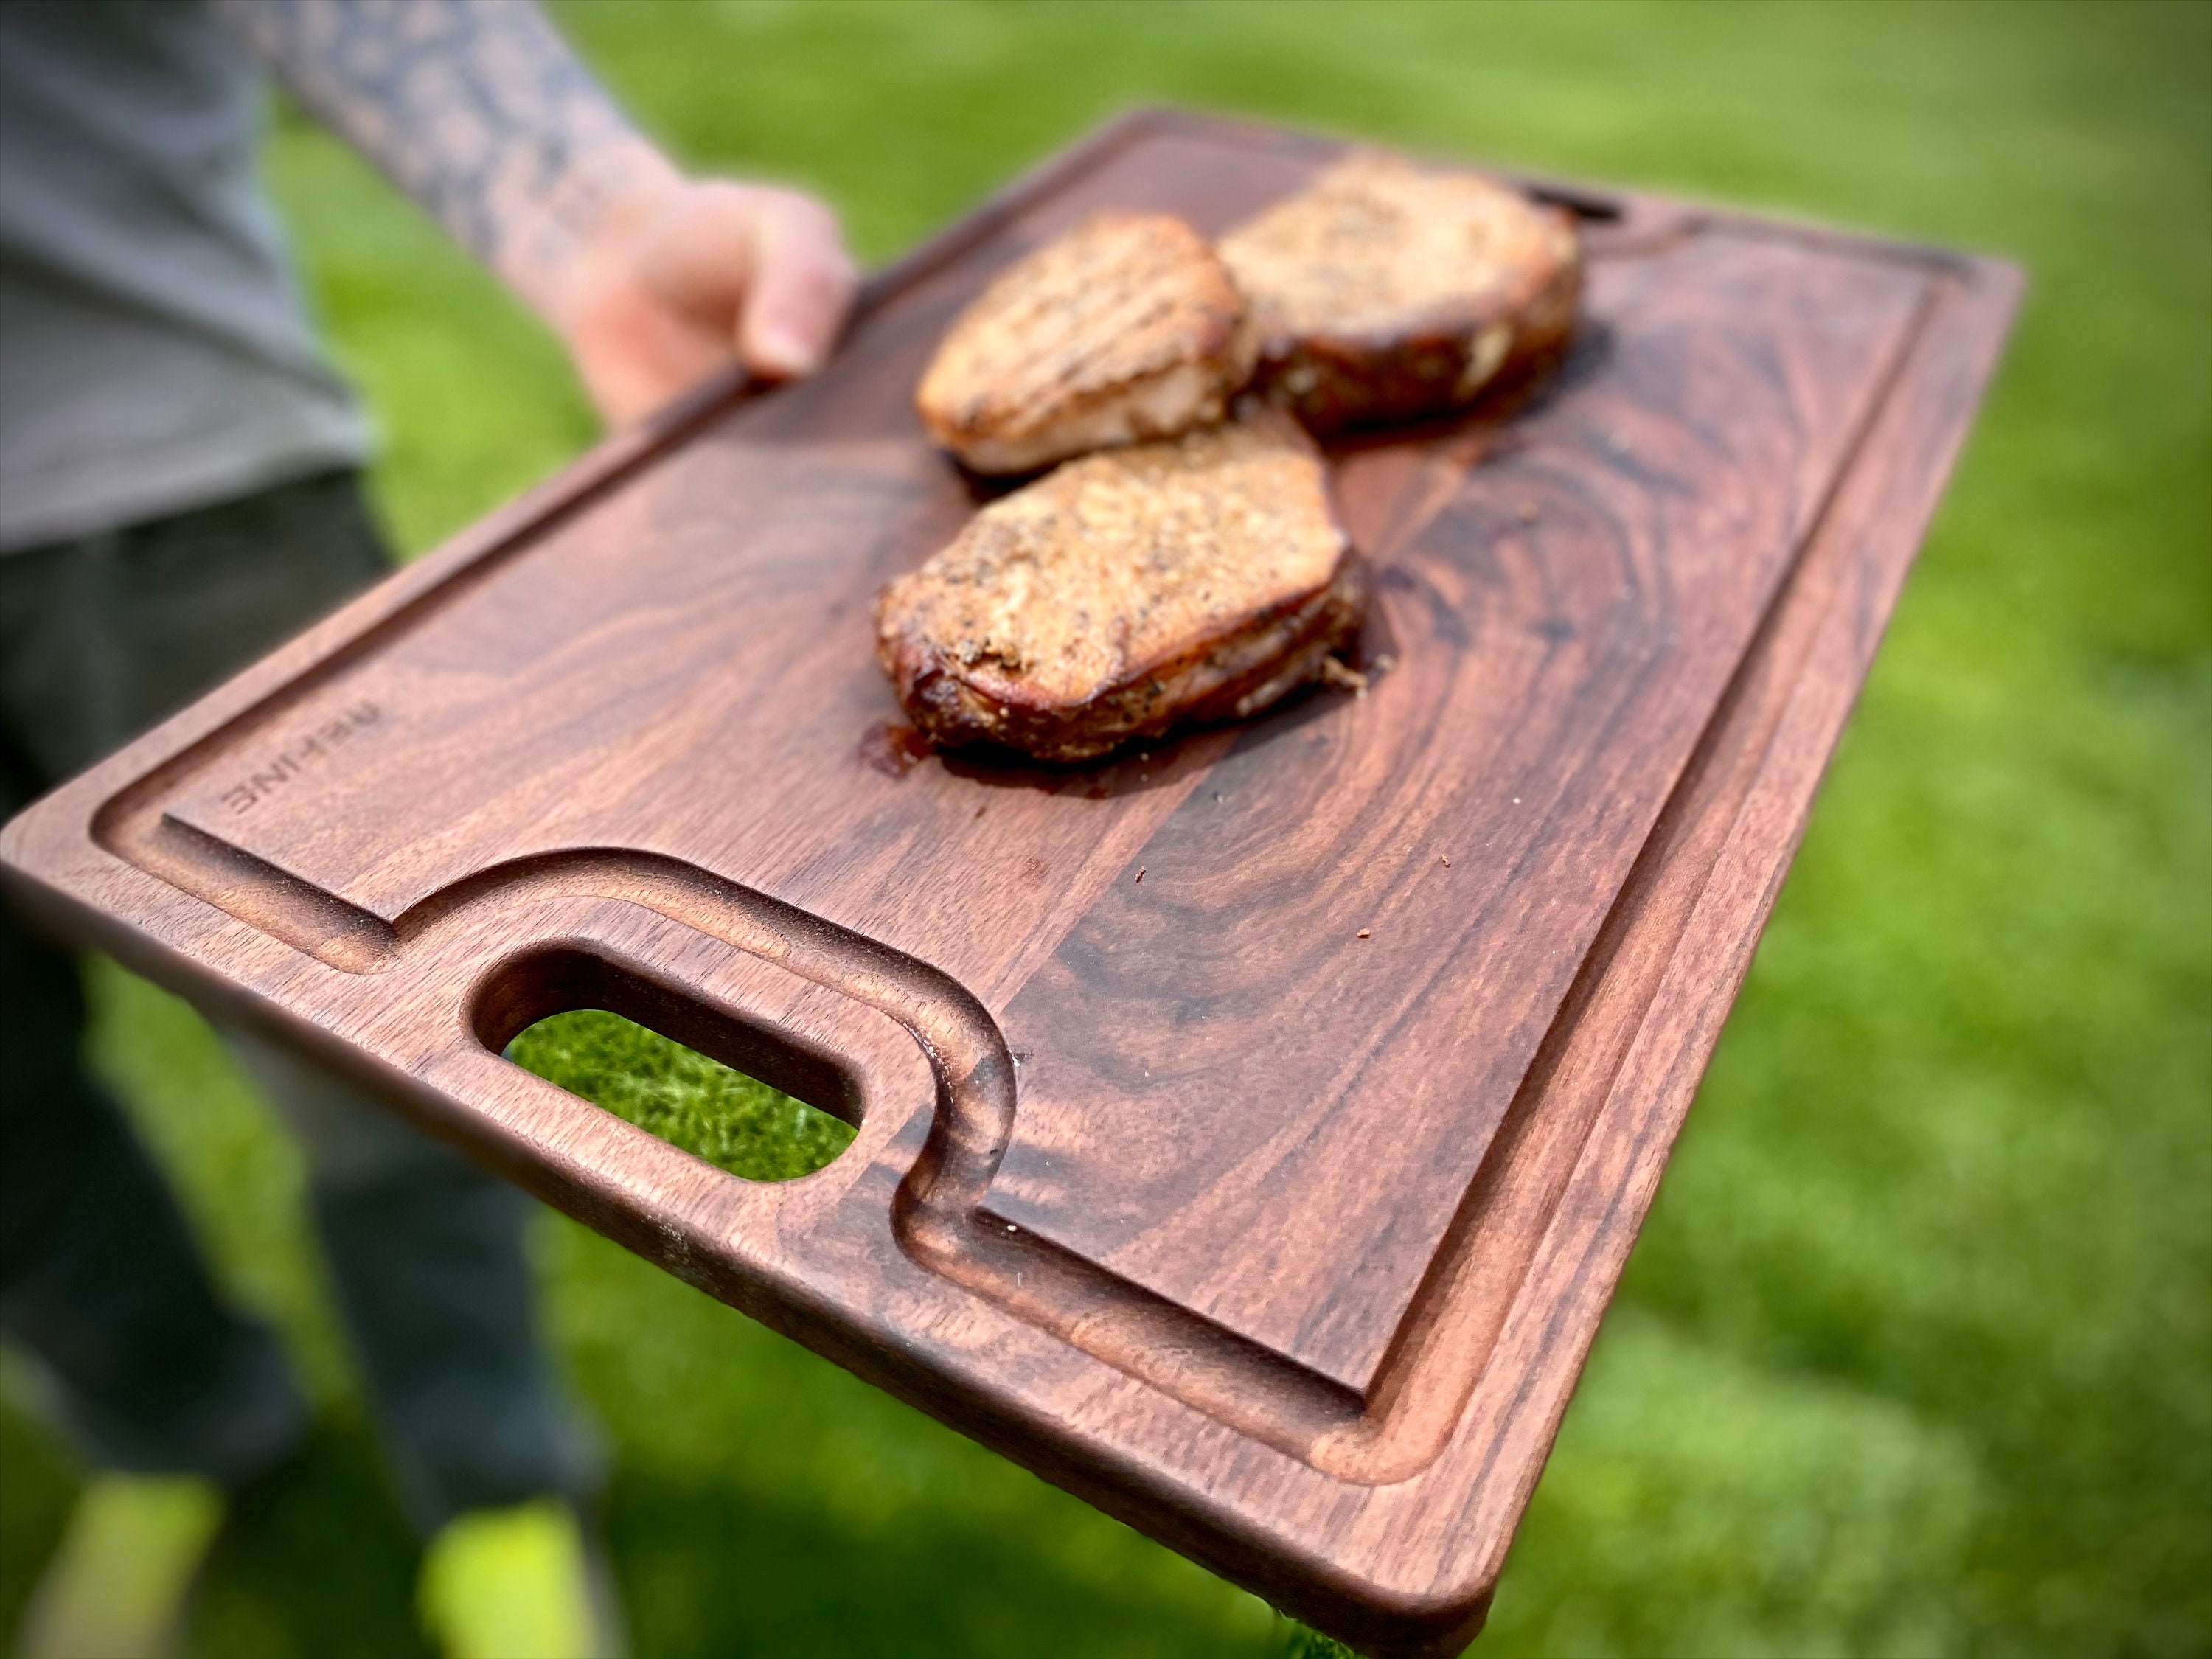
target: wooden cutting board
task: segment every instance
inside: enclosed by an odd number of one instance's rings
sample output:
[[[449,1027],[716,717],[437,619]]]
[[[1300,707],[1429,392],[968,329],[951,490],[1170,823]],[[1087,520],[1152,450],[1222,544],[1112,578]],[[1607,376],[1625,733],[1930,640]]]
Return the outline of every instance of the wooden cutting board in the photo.
[[[2008,266],[1609,191],[1551,191],[1583,216],[1591,255],[1586,326],[1558,382],[1523,410],[1340,446],[1332,477],[1349,529],[1378,574],[1364,696],[1319,690],[1249,726],[1199,732],[1084,770],[1014,770],[915,753],[872,655],[871,597],[957,530],[976,493],[920,435],[909,394],[943,326],[997,268],[1103,206],[1167,209],[1217,233],[1300,184],[1342,147],[1313,137],[1156,112],[1111,125],[878,277],[836,362],[814,382],[760,397],[726,385],[597,452],[22,815],[3,842],[12,884],[62,926],[210,1007],[313,1048],[558,1206],[1314,1623],[1374,1651],[1445,1651],[1470,1637],[2008,321],[2020,280]],[[858,1122],[851,1148],[813,1176],[759,1186],[716,1170],[500,1058],[520,1028],[580,1005],[620,1011]]]

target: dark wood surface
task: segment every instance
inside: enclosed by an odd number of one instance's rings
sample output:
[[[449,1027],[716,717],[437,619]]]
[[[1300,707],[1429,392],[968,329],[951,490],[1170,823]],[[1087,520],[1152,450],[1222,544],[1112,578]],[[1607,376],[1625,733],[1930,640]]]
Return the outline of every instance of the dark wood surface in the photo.
[[[1518,410],[1338,446],[1331,472],[1349,529],[1378,574],[1364,696],[1320,690],[1245,727],[1201,732],[1080,770],[1015,770],[913,752],[871,653],[871,596],[957,530],[976,495],[920,435],[910,390],[943,325],[995,269],[1102,205],[1167,209],[1217,232],[1299,184],[1340,147],[1301,136],[1155,113],[1109,127],[876,280],[840,358],[816,381],[762,398],[725,386],[602,449],[24,814],[3,841],[12,885],[58,922],[213,1008],[312,1047],[567,1211],[1325,1628],[1377,1651],[1447,1650],[1472,1633],[1927,518],[1996,357],[2019,287],[2009,267],[1629,196],[1574,190],[1592,254],[1585,328],[1559,380]],[[715,1170],[498,1058],[511,1035],[548,1012],[611,1006],[858,1121],[854,1146],[817,1176],[759,1187]]]

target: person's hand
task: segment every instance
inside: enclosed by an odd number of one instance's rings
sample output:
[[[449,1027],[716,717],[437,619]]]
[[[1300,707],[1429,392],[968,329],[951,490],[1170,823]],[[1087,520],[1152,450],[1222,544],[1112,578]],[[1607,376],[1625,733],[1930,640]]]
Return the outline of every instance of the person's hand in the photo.
[[[343,0],[214,0],[220,23],[313,112],[370,159],[555,327],[568,345],[587,391],[610,423],[630,422],[735,362],[768,379],[809,374],[828,356],[851,299],[856,276],[830,210],[802,192],[735,181],[690,180],[620,112],[534,3],[482,4],[479,0],[395,0],[371,6]]]
[[[844,247],[835,214],[819,200],[799,191],[754,184],[673,178],[606,215],[599,229],[566,260],[546,308],[595,404],[611,425],[633,421],[733,362],[775,380],[805,376],[821,366],[836,341],[856,286],[857,269]]]

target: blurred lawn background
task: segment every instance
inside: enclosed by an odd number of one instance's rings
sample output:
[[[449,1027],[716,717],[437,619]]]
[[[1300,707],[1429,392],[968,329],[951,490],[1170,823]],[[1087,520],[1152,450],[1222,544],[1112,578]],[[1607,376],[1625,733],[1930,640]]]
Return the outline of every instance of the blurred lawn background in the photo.
[[[870,260],[887,258],[1121,106],[1158,100],[1239,111],[1543,171],[1655,186],[2014,256],[2033,279],[2023,323],[1913,580],[1504,1577],[1480,1654],[2203,1654],[2212,1650],[2212,6],[661,4],[601,0],[557,15],[638,117],[696,167],[769,172],[824,191]],[[552,1325],[615,1455],[608,1524],[641,1654],[1265,1655],[1304,1640],[1257,1602],[563,1220],[540,1234]],[[411,1547],[384,1492],[297,1207],[297,1162],[190,1015],[156,992],[102,972],[100,1060],[132,1094],[234,1286],[282,1322],[324,1409],[309,1457],[254,1500],[211,1571],[194,1646],[220,1657],[410,1654]],[[307,125],[280,118],[270,169],[337,349],[383,423],[377,491],[397,539],[417,551],[574,455],[593,427],[552,343],[347,152]],[[72,1490],[67,1462],[13,1407],[0,1414],[0,1620],[10,1625]]]

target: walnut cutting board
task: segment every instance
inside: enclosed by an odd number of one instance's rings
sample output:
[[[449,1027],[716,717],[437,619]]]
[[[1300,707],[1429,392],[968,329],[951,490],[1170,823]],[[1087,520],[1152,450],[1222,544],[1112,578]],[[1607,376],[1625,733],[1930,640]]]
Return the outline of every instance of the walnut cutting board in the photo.
[[[313,1047],[557,1206],[1315,1623],[1373,1651],[1444,1651],[1470,1637],[2011,313],[2020,281],[2006,265],[1765,222],[1652,198],[1571,191],[1592,252],[1586,325],[1558,382],[1519,411],[1340,446],[1331,471],[1345,520],[1377,574],[1366,696],[1319,690],[1261,720],[1057,773],[915,756],[872,654],[871,597],[956,532],[976,494],[920,436],[909,392],[944,325],[995,269],[1103,205],[1166,209],[1218,232],[1297,185],[1339,151],[1334,142],[1166,113],[1112,125],[880,276],[828,372],[767,397],[726,386],[602,449],[36,806],[5,832],[11,884],[58,923],[212,1007]],[[500,1059],[516,1030],[573,1006],[611,1006],[858,1121],[859,1137],[827,1170],[773,1187],[730,1177]]]

